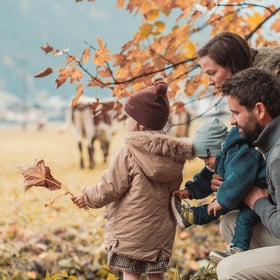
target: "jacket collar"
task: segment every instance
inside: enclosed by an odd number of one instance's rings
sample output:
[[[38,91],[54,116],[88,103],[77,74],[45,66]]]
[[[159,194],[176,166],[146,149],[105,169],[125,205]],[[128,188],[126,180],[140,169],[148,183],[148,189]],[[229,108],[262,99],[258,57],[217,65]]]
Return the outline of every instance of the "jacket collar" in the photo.
[[[279,139],[280,137],[280,115],[274,119],[273,120],[270,124],[266,126],[259,136],[258,138],[253,144],[261,150],[262,152],[266,154],[271,148]]]

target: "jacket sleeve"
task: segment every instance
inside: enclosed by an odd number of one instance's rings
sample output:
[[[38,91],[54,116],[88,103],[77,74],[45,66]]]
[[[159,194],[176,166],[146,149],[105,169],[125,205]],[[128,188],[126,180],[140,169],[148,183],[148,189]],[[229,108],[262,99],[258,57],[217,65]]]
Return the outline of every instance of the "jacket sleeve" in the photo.
[[[270,169],[269,174],[269,180],[271,181],[271,185],[269,190],[273,199],[273,200],[266,198],[262,198],[257,200],[254,206],[254,210],[260,217],[262,222],[275,237],[280,238],[280,171],[279,173],[280,167],[280,158],[277,158],[271,162],[269,168]]]
[[[117,200],[124,195],[130,187],[129,174],[129,155],[125,152],[120,151],[111,161],[108,169],[104,171],[100,178],[98,182],[95,186],[87,187],[83,190],[86,200],[88,206],[92,208],[100,208],[112,202]]]
[[[214,172],[210,171],[207,167],[204,167],[201,171],[194,176],[192,181],[190,181],[186,182],[185,186],[185,190],[188,190],[190,194],[190,199],[198,199],[206,197],[212,193],[213,192],[211,188],[211,181],[213,173]]]
[[[225,168],[224,181],[220,186],[217,192],[216,198],[219,203],[225,208],[232,209],[236,208],[243,199],[253,185],[255,185],[259,173],[261,172],[260,167],[261,161],[262,159],[260,154],[252,152],[248,149],[244,149],[235,154],[232,159],[228,159],[225,164]],[[265,168],[265,165],[261,165],[261,168]],[[265,177],[265,172],[263,172],[263,173]]]

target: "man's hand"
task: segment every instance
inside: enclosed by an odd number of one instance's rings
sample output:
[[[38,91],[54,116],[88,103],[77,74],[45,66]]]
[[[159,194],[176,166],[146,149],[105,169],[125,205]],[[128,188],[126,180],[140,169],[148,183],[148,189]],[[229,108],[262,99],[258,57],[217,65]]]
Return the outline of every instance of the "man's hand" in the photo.
[[[218,175],[219,174],[214,173],[211,180],[211,188],[213,192],[216,192],[221,184],[222,184],[224,180],[223,179],[223,178]]]
[[[255,202],[260,198],[267,197],[269,197],[268,189],[266,188],[261,188],[257,186],[253,186],[244,199],[243,202],[249,206],[252,210],[254,207]]]

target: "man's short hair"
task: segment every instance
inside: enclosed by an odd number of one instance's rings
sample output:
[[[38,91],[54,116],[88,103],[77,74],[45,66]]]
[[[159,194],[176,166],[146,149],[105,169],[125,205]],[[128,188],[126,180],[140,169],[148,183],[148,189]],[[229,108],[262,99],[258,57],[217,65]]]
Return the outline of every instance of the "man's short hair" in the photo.
[[[247,110],[252,111],[258,101],[264,104],[268,112],[272,118],[276,118],[280,113],[280,83],[274,75],[262,70],[253,67],[241,71],[234,75],[230,78],[226,80],[221,89],[223,94],[231,96],[237,98],[241,106],[245,106]]]

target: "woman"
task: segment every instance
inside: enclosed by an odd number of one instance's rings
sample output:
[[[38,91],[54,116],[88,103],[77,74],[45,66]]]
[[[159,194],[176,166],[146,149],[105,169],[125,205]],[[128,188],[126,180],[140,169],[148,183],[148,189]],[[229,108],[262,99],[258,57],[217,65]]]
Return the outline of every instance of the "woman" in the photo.
[[[226,32],[222,32],[214,37],[204,46],[198,51],[199,63],[202,69],[203,73],[207,74],[209,79],[209,85],[215,87],[215,89],[219,90],[224,81],[231,76],[236,73],[253,65],[253,61],[257,51],[250,48],[246,41],[238,35],[234,33]]]
[[[236,34],[229,32],[222,32],[215,36],[204,46],[198,52],[199,63],[203,72],[209,77],[209,85],[214,87],[219,91],[225,80],[240,71],[252,66],[258,51],[250,48],[246,41]],[[253,230],[251,245],[250,249],[259,247],[274,246],[261,249],[266,251],[265,255],[271,257],[265,258],[263,251],[251,250],[240,253],[235,258],[234,256],[226,258],[219,263],[217,267],[217,275],[219,280],[230,279],[242,280],[251,279],[276,279],[269,275],[269,268],[275,263],[276,265],[279,258],[277,251],[279,251],[280,240],[271,234],[262,224],[258,224]],[[239,211],[232,211],[225,216],[220,225],[222,236],[229,244],[233,236],[236,218]],[[221,183],[223,179],[214,175],[212,179],[212,187],[216,190]],[[256,267],[262,267],[262,273],[260,276]],[[252,263],[252,258],[255,261]]]

